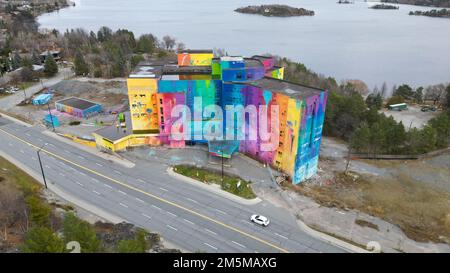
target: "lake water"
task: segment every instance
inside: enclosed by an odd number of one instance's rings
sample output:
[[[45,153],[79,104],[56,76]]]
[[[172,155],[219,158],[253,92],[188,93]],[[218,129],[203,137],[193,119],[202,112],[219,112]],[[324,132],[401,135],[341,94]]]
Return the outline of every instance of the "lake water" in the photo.
[[[61,31],[72,28],[82,28],[95,31],[102,26],[108,26],[113,29],[124,28],[131,30],[136,34],[151,33],[161,38],[167,34],[175,37],[189,48],[222,48],[232,55],[248,55],[270,53],[288,57],[303,63],[316,72],[339,79],[363,79],[369,86],[380,85],[385,81],[390,85],[405,83],[415,86],[432,84],[450,81],[450,19],[407,15],[412,10],[426,10],[431,9],[417,6],[400,5],[400,10],[370,10],[367,2],[356,2],[352,5],[338,5],[335,0],[261,0],[257,1],[235,0],[77,0],[76,6],[41,16],[37,19],[43,28],[55,28]],[[233,11],[237,7],[256,4],[275,4],[286,4],[313,10],[317,13],[311,17],[271,18],[255,15],[240,14]]]

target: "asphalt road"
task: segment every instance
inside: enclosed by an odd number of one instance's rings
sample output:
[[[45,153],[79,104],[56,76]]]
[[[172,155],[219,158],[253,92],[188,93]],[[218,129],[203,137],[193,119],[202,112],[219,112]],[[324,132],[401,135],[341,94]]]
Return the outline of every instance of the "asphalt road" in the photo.
[[[27,166],[35,172],[40,173],[37,155],[37,148],[42,147],[41,157],[50,188],[56,184],[60,189],[77,198],[150,231],[160,233],[164,239],[175,244],[188,251],[219,252],[343,252],[344,250],[312,237],[302,231],[298,226],[294,217],[281,208],[277,208],[264,201],[254,205],[243,205],[173,178],[166,173],[167,165],[154,163],[136,162],[135,168],[127,168],[42,134],[44,128],[39,126],[28,128],[0,117],[0,150]],[[249,217],[256,213],[269,217],[271,224],[264,228],[250,222]]]

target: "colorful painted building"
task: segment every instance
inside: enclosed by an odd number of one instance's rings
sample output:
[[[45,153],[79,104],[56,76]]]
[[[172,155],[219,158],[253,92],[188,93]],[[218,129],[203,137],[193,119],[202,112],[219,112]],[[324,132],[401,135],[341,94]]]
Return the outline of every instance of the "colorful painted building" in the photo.
[[[175,148],[183,148],[186,144],[197,143],[208,145],[209,151],[212,155],[229,158],[236,152],[240,152],[283,171],[290,176],[295,184],[311,177],[316,173],[327,97],[327,91],[282,80],[285,68],[275,66],[275,59],[266,56],[214,58],[211,50],[186,50],[178,54],[177,61],[153,61],[141,63],[130,76],[127,82],[130,103],[129,130],[127,134],[119,138],[110,136],[109,142],[104,132],[97,132],[96,138],[98,147],[110,146],[109,150],[120,150],[132,144],[128,141],[136,137],[152,138],[152,141],[143,141],[144,144],[166,145]],[[213,127],[224,136],[235,136],[231,139],[219,137],[205,140],[205,131]],[[209,105],[216,105],[223,110],[222,116],[210,110]],[[186,139],[176,139],[172,136],[174,131],[186,133]],[[261,115],[277,119],[276,126],[268,121],[260,120]],[[179,116],[172,114],[182,105],[186,106]],[[260,133],[259,128],[267,128],[269,138]],[[240,107],[246,110],[240,115],[233,112]],[[181,117],[190,117],[185,123],[180,122]]]
[[[72,97],[71,98],[63,99],[55,102],[55,106],[58,111],[67,113],[76,117],[80,118],[84,118],[92,116],[102,112],[102,108],[101,104],[96,103],[83,99]]]

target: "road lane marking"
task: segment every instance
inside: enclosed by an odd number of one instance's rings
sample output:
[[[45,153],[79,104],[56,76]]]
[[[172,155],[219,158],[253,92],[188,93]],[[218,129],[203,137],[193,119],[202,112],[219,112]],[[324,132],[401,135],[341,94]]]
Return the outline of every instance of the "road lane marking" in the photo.
[[[136,180],[142,183],[145,183],[145,181],[141,179],[138,179]]]
[[[161,190],[167,192],[168,190],[164,188],[160,187],[158,188]]]
[[[222,214],[227,215],[227,213],[218,209],[216,209],[214,210]]]
[[[233,241],[231,242],[243,248],[245,248],[247,247],[237,242]]]
[[[136,197],[135,199],[140,202],[143,203],[145,203],[145,201]]]
[[[89,172],[105,179],[134,191],[139,192],[154,199],[159,201],[170,205],[182,210],[190,213],[198,217],[216,224],[254,240],[271,247],[279,251],[288,253],[289,251],[278,246],[270,242],[244,231],[223,222],[210,217],[196,211],[192,209],[187,208],[177,203],[163,198],[151,193],[132,186],[128,184],[115,179],[101,173],[95,171],[79,164],[47,150],[43,149],[41,151],[47,154],[65,162]],[[41,147],[39,147],[0,128],[0,131],[9,136],[33,147],[37,150]]]
[[[154,208],[159,210],[163,210],[159,207],[154,205],[151,206]]]
[[[277,233],[274,233],[275,235],[284,239],[288,240],[288,238],[287,237]]]
[[[143,216],[149,219],[150,219],[152,218],[144,213],[142,213]]]
[[[206,231],[214,235],[217,235],[217,233],[210,230],[206,228],[205,227],[205,231]]]
[[[104,184],[105,186],[111,189],[113,188],[109,185],[107,184],[106,184]]]
[[[120,175],[122,175],[122,173],[116,170],[114,170],[114,172]]]
[[[102,194],[94,190],[93,191],[94,193],[98,195],[100,195]]]
[[[69,151],[65,149],[64,152],[65,150],[65,152],[70,154],[70,151]]]
[[[78,155],[77,157],[83,160],[85,160],[85,158],[81,156]]]
[[[128,208],[128,206],[124,204],[119,202],[119,206],[120,205],[123,207]]]
[[[177,217],[177,215],[173,213],[169,212],[167,212],[168,214],[172,216]]]
[[[59,173],[59,175],[64,177],[66,176],[62,173]]]
[[[100,182],[95,178],[90,178],[92,179],[92,181],[96,182]]]
[[[24,154],[24,151],[22,150],[20,150],[20,153]]]
[[[213,250],[218,250],[218,248],[207,243],[204,243],[205,245],[209,247],[215,249]]]
[[[30,137],[32,136],[28,133],[25,134],[29,137]]]
[[[78,172],[83,176],[86,176],[86,174],[82,172]]]
[[[198,204],[198,202],[197,201],[190,198],[185,198],[188,200],[194,203]]]
[[[176,228],[169,225],[166,225],[167,227],[176,231],[178,231]]]
[[[118,192],[124,195],[126,195],[128,194],[120,190],[118,190]]]
[[[193,222],[186,219],[183,219],[184,221],[193,225],[195,225],[195,223],[193,223]]]
[[[50,166],[46,165],[45,164],[45,168],[51,169]]]
[[[78,182],[76,182],[79,186],[84,187],[84,185],[82,183]]]
[[[103,167],[103,165],[99,163],[96,163],[97,166],[102,167]]]
[[[34,157],[31,157],[33,158],[31,159],[36,161],[38,159]]]

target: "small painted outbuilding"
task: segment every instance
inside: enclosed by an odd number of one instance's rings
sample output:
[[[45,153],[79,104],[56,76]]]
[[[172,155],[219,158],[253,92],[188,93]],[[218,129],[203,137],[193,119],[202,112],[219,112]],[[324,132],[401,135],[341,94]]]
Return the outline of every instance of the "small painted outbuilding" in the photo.
[[[35,105],[44,105],[48,103],[52,99],[53,95],[54,94],[40,94],[32,100],[32,104]]]
[[[64,112],[80,118],[86,118],[97,114],[102,112],[102,105],[97,103],[92,102],[87,100],[73,97],[64,99],[55,102],[56,109],[61,112]]]

